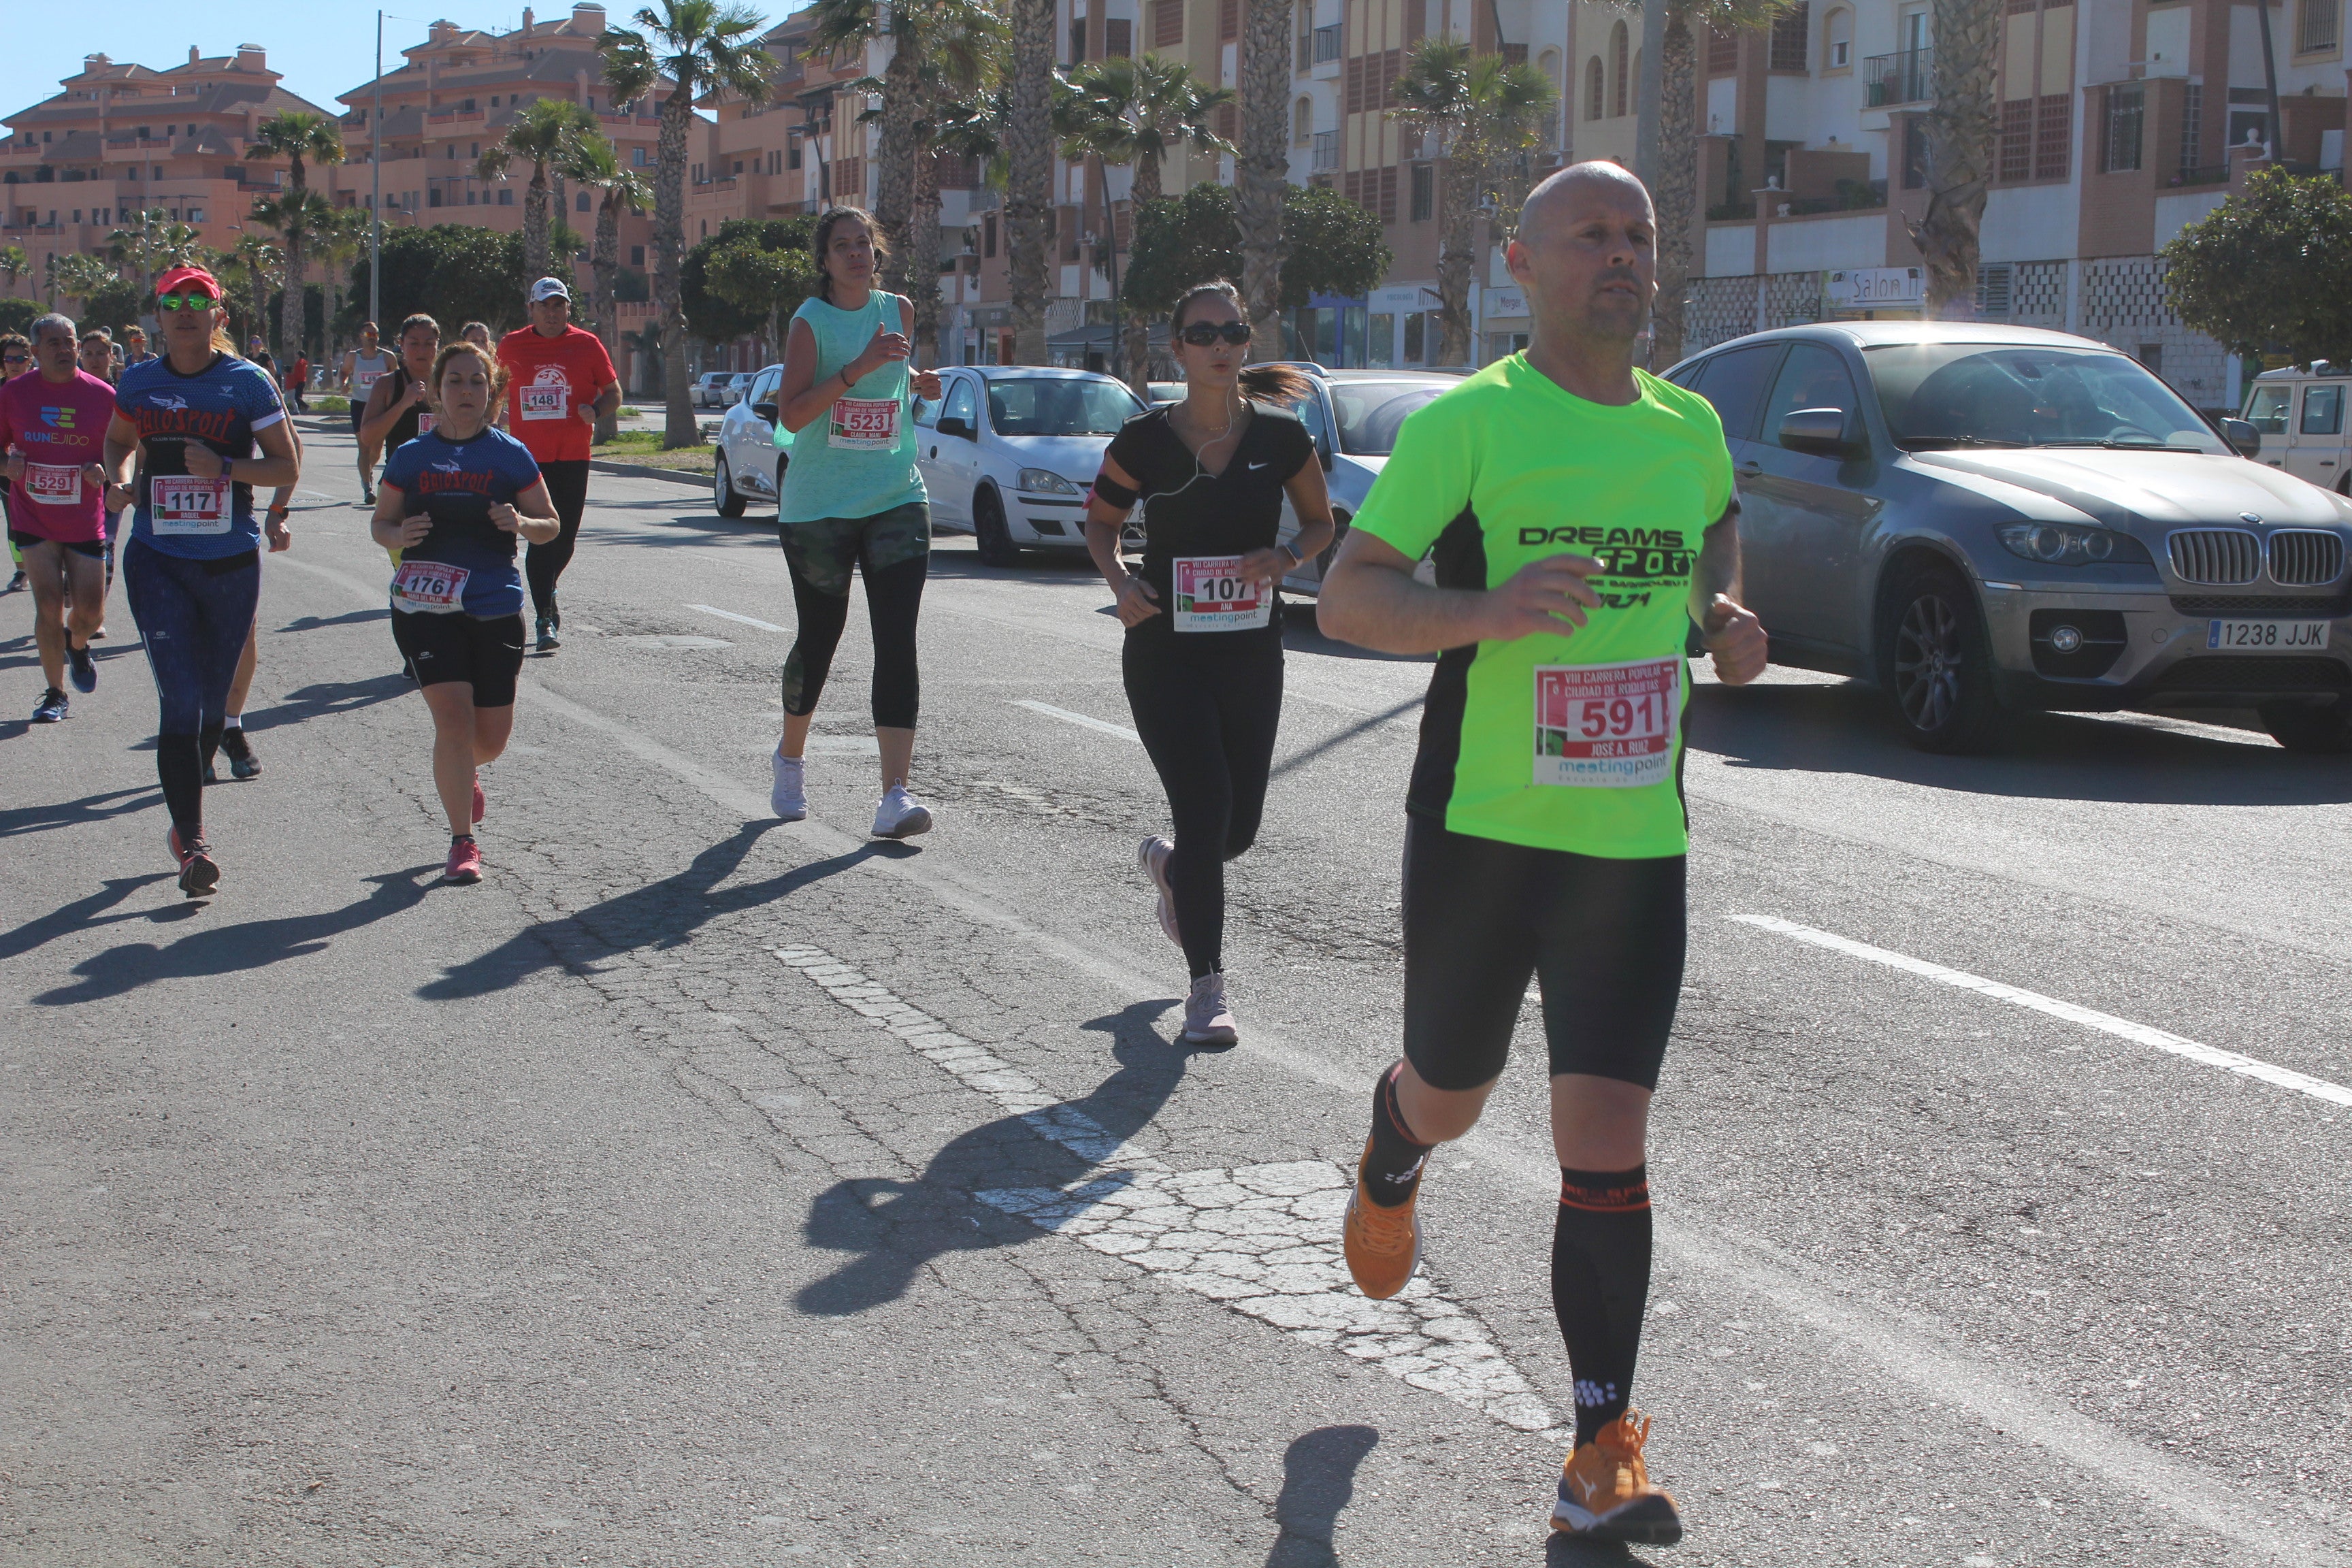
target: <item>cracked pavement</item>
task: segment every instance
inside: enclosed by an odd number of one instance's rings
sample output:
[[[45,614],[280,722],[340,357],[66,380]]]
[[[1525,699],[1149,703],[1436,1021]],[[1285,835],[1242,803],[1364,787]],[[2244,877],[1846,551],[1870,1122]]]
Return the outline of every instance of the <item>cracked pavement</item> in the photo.
[[[485,884],[443,888],[422,710],[400,679],[343,437],[319,434],[294,552],[268,563],[252,732],[265,773],[207,795],[224,891],[192,908],[170,886],[148,739],[154,709],[126,605],[67,725],[0,724],[16,788],[0,814],[0,1553],[32,1564],[1079,1563],[2326,1564],[2352,1562],[2352,1349],[2343,1109],[1730,920],[1766,915],[2034,991],[2340,1084],[2352,1083],[2346,860],[2352,772],[2223,726],[2051,718],[1992,759],[1922,759],[1893,744],[1857,690],[1801,674],[1693,702],[1693,963],[1656,1119],[1659,1261],[1638,1396],[1658,1416],[1652,1462],[1691,1518],[1683,1547],[1630,1554],[1544,1539],[1570,1380],[1548,1303],[1549,1157],[1531,1029],[1481,1131],[1434,1162],[1428,1276],[1396,1303],[1364,1303],[1336,1278],[1337,1205],[1397,1029],[1400,809],[1424,663],[1360,656],[1297,627],[1265,834],[1228,879],[1237,1051],[1176,1044],[1183,975],[1131,857],[1165,812],[1139,747],[1024,702],[1124,727],[1116,626],[1075,564],[982,570],[961,538],[941,542],[926,602],[919,787],[940,826],[909,847],[873,844],[863,616],[854,616],[810,752],[811,822],[780,826],[763,811],[783,637],[696,607],[791,624],[771,522],[717,521],[697,490],[601,475],[565,595],[567,646],[528,665],[513,749],[486,773]],[[0,600],[0,671],[28,680],[27,600]]]

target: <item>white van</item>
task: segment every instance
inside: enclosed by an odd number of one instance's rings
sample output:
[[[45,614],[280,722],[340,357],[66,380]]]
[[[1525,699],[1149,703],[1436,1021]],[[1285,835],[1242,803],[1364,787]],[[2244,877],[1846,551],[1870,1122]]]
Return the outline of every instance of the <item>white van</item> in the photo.
[[[2242,416],[2263,435],[2258,460],[2337,493],[2352,496],[2352,423],[2347,423],[2347,400],[2352,398],[2352,368],[2320,360],[2305,370],[2291,367],[2261,374],[2250,387]]]

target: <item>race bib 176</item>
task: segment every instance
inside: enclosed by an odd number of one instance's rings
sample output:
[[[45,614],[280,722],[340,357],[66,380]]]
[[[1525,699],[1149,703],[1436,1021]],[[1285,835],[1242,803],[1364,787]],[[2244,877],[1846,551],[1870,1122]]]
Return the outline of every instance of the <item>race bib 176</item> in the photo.
[[[834,448],[858,450],[892,450],[899,444],[901,405],[898,399],[862,399],[844,397],[833,405],[829,419],[828,446]]]
[[[1663,783],[1672,777],[1685,662],[1678,657],[1616,665],[1537,668],[1534,672],[1533,784],[1575,787],[1631,788]]]
[[[392,582],[392,597],[394,607],[412,612],[440,614],[455,613],[462,608],[463,589],[470,574],[469,570],[436,562],[403,561]]]
[[[1221,632],[1263,628],[1270,625],[1273,592],[1266,584],[1240,575],[1241,556],[1177,558],[1174,562],[1173,629],[1179,633]]]
[[[151,522],[155,533],[177,535],[215,535],[227,533],[231,528],[230,481],[225,477],[209,480],[189,476],[157,475],[150,477]]]
[[[25,474],[26,493],[33,501],[59,506],[78,506],[82,499],[83,470],[79,466],[28,463]]]

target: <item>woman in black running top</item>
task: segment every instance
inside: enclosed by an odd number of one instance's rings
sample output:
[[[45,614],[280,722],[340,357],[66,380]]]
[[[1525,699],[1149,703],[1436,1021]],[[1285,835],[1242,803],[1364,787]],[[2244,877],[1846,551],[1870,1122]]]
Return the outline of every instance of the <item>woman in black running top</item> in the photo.
[[[1192,1043],[1230,1045],[1238,1038],[1223,976],[1223,864],[1251,847],[1260,822],[1279,718],[1283,679],[1282,622],[1276,584],[1331,540],[1333,528],[1323,470],[1312,437],[1297,416],[1271,406],[1312,394],[1303,373],[1276,365],[1242,369],[1252,332],[1233,284],[1218,280],[1188,290],[1172,312],[1171,344],[1186,378],[1186,399],[1131,418],[1108,446],[1086,517],[1088,550],[1118,597],[1118,614],[1127,629],[1122,670],[1137,729],[1169,795],[1174,838],[1145,838],[1139,859],[1159,889],[1161,929],[1184,950],[1192,975],[1183,1037]],[[1118,557],[1123,521],[1140,501],[1146,544],[1140,572],[1130,574]],[[1286,491],[1302,525],[1289,545],[1276,543]]]

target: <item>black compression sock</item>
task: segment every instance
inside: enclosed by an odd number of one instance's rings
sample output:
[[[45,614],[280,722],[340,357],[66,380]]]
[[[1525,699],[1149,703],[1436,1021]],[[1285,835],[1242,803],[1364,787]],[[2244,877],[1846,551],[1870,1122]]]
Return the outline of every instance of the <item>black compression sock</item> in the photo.
[[[1412,1200],[1423,1173],[1431,1145],[1415,1140],[1404,1124],[1396,1100],[1395,1085],[1404,1065],[1402,1060],[1382,1075],[1375,1089],[1371,1136],[1362,1168],[1363,1187],[1377,1205],[1397,1207]]]
[[[202,726],[198,741],[202,769],[208,772],[214,768],[224,729],[218,722],[207,722]]]
[[[1652,1259],[1652,1217],[1644,1165],[1609,1173],[1563,1170],[1552,1260],[1552,1301],[1571,1363],[1577,1408],[1577,1444],[1586,1444],[1627,1409],[1645,1309]]]
[[[193,826],[194,838],[202,837],[202,764],[198,736],[187,734],[163,734],[158,736],[156,751],[157,767],[168,815],[182,834],[184,842],[193,842],[190,830]]]

